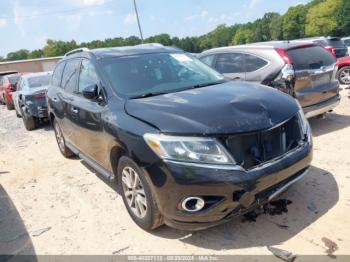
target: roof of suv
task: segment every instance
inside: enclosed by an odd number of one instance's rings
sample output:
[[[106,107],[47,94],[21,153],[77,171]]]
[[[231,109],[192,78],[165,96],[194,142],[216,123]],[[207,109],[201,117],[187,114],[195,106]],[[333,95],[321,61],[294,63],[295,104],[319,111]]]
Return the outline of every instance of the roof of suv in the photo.
[[[267,42],[262,42],[254,43],[243,45],[232,46],[215,48],[203,52],[202,54],[204,54],[208,52],[217,51],[222,51],[230,49],[268,49],[281,48],[287,50],[296,48],[301,47],[307,45],[313,45],[313,43],[306,41],[300,41],[296,42],[288,41],[269,41]]]
[[[171,47],[166,47],[160,44],[140,44],[142,45],[128,46],[121,47],[105,48],[91,49],[91,50],[84,48],[72,50],[65,55],[65,58],[75,55],[82,54],[93,54],[97,58],[115,57],[135,55],[143,54],[160,53],[165,53],[182,52],[182,50],[177,48]]]

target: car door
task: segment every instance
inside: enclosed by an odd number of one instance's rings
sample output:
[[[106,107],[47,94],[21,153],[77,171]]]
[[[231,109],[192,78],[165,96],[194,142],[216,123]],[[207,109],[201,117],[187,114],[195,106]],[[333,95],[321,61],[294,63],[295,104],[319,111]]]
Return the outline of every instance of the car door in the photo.
[[[242,53],[235,52],[232,52],[228,53],[221,53],[216,55],[215,64],[214,68],[219,72],[223,74],[226,77],[232,80],[240,80],[244,81],[246,79],[245,66],[245,55]]]
[[[81,139],[85,139],[78,134],[79,130],[77,124],[78,114],[75,107],[76,101],[75,103],[77,88],[77,84],[80,67],[81,59],[79,58],[74,58],[67,61],[64,68],[62,78],[62,82],[61,84],[62,88],[58,90],[57,95],[57,102],[59,105],[59,109],[61,116],[61,128],[64,135],[66,141],[76,146],[77,137],[81,137]]]
[[[20,116],[21,112],[20,114],[19,100],[19,96],[21,92],[22,86],[22,81],[23,81],[21,77],[17,85],[16,91],[12,92],[12,97],[15,109],[18,115],[19,114]]]
[[[88,157],[104,167],[108,167],[109,158],[106,154],[108,141],[104,136],[104,130],[101,116],[106,109],[104,96],[105,97],[98,74],[94,65],[89,59],[83,59],[80,68],[78,80],[78,88],[74,98],[72,101],[72,112],[74,116],[72,120],[77,131],[74,140],[75,145]],[[94,85],[98,86],[99,90],[99,98],[90,100],[84,97],[83,94],[83,89]]]

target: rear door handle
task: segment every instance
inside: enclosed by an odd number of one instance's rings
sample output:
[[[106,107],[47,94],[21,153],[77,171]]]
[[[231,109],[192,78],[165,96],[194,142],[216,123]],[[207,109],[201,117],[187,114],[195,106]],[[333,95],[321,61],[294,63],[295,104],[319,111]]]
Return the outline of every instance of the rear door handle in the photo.
[[[71,112],[75,114],[78,114],[79,113],[79,109],[74,107],[72,109],[71,107]]]

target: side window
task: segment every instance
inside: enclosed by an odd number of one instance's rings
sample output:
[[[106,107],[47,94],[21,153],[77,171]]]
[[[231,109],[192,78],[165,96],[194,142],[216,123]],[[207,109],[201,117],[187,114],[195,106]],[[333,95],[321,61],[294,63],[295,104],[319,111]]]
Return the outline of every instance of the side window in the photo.
[[[65,64],[66,63],[62,62],[58,64],[55,69],[52,77],[52,85],[55,86],[60,86],[61,84],[62,74],[64,67]]]
[[[67,62],[65,67],[64,68],[62,79],[62,88],[66,90],[67,92],[72,93],[76,92],[76,86],[79,70],[80,61],[79,59],[75,59]]]
[[[98,84],[99,79],[94,66],[89,60],[85,59],[83,59],[82,62],[80,69],[79,80],[78,89],[78,93],[82,93],[85,88],[89,86],[94,84]]]
[[[217,57],[216,64],[215,68],[221,73],[244,73],[244,54],[238,53],[226,53],[224,54],[219,54]]]
[[[268,63],[268,62],[258,57],[252,55],[246,54],[246,58],[245,62],[246,72],[252,72],[256,71],[261,68],[267,65]]]
[[[213,62],[214,62],[215,55],[208,55],[200,58],[201,61],[209,66],[213,66]]]
[[[350,46],[350,39],[344,41],[346,46]]]

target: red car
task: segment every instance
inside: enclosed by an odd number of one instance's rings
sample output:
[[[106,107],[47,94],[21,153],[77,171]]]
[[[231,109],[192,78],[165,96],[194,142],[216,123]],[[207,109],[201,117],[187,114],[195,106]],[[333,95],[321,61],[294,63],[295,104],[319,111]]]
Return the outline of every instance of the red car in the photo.
[[[340,83],[346,85],[350,85],[350,56],[346,56],[348,57],[345,57],[338,59],[337,64],[339,69],[338,70],[338,79]]]
[[[0,99],[2,103],[6,104],[8,110],[10,110],[14,109],[14,105],[12,97],[12,92],[16,91],[17,84],[20,78],[21,74],[19,73],[14,73],[16,74],[11,74],[3,76],[2,78],[2,82],[0,86]]]

